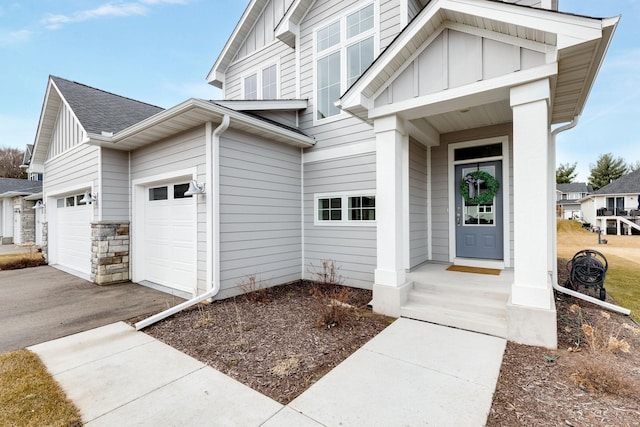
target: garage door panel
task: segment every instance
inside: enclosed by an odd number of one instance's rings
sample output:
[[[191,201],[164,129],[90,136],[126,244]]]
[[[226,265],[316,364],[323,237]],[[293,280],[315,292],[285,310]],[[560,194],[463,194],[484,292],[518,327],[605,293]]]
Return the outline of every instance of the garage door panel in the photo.
[[[91,233],[92,205],[80,205],[81,206],[58,207],[56,213],[56,232],[57,264],[86,274],[90,274],[91,257]]]
[[[197,281],[196,272],[197,255],[196,248],[196,237],[197,215],[196,206],[193,198],[174,199],[173,184],[168,184],[167,200],[149,200],[148,196],[145,201],[144,222],[144,239],[143,246],[144,258],[143,263],[144,279],[169,287],[192,293]],[[145,195],[152,194],[146,188]]]

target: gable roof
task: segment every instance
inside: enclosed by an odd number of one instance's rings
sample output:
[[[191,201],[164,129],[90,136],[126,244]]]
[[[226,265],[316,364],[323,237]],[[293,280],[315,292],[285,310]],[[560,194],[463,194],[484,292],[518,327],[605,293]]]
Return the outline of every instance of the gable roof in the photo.
[[[386,115],[394,113],[388,108],[381,108],[379,112],[372,113],[374,101],[410,63],[411,59],[443,30],[448,28],[480,35],[492,36],[498,39],[545,52],[548,56],[555,54],[557,63],[511,74],[503,79],[485,80],[460,88],[446,90],[430,97],[417,97],[414,102],[406,102],[412,116],[418,117],[445,112],[438,109],[429,109],[426,115],[423,106],[440,104],[442,109],[458,110],[492,102],[508,99],[509,88],[546,77],[552,79],[553,99],[551,124],[571,121],[581,113],[612,37],[619,18],[593,18],[499,1],[455,0],[431,0],[427,5],[391,43],[338,101],[341,108],[366,120],[377,115]],[[464,108],[452,101],[467,96]]]
[[[33,144],[27,144],[26,147],[23,158],[23,161],[21,167],[25,167],[24,168],[28,167],[31,161],[31,159],[33,151]]]
[[[42,191],[42,181],[33,181],[25,179],[5,178],[0,178],[0,196],[11,196],[23,194],[24,195],[36,193]]]
[[[163,108],[121,96],[59,77],[51,76],[51,80],[80,122],[87,133],[101,134],[103,132],[110,132],[115,133],[164,110]]]
[[[592,195],[615,194],[640,194],[640,168],[630,173],[593,192]]]
[[[583,182],[575,182],[571,183],[556,184],[557,190],[563,193],[589,193],[593,191],[590,186]]]

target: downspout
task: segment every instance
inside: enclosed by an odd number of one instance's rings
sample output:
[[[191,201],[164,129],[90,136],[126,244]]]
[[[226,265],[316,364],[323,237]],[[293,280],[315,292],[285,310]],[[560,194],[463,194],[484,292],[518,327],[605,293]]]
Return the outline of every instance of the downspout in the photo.
[[[616,312],[626,315],[630,315],[630,310],[613,304],[608,303],[581,293],[572,290],[559,285],[558,283],[557,268],[550,272],[552,286],[557,291],[591,303]],[[551,132],[551,141],[554,159],[555,164],[556,137],[559,133],[573,128],[578,124],[580,116],[575,116],[571,122],[555,129]],[[552,262],[557,262],[557,234],[557,227],[552,227],[553,239],[554,244],[552,248]],[[551,215],[555,218],[555,211]],[[556,192],[551,192],[552,196]],[[555,204],[555,199],[552,203]]]
[[[206,203],[207,207],[207,239],[208,243],[207,252],[208,257],[207,282],[212,287],[205,293],[134,324],[136,330],[140,330],[207,299],[214,297],[220,291],[219,268],[219,257],[218,253],[219,243],[219,181],[218,177],[219,165],[219,149],[220,135],[229,128],[230,116],[225,114],[219,126],[210,134],[211,122],[206,123],[206,140],[211,134],[211,142],[206,146],[208,159],[206,172],[210,188]]]

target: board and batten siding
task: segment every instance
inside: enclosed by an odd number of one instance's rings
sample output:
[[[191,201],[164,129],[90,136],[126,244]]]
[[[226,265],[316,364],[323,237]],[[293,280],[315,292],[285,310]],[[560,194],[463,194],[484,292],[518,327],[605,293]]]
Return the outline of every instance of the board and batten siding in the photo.
[[[315,211],[314,194],[372,190],[376,188],[376,157],[374,152],[366,154],[304,164],[304,213],[305,243],[304,247],[305,259],[305,279],[314,280],[314,271],[321,271],[323,260],[334,261],[346,285],[367,289],[372,288],[377,259],[376,228],[375,224],[360,226],[314,226]]]
[[[274,30],[283,17],[285,13],[289,8],[294,0],[269,0],[265,6],[260,16],[256,21],[253,28],[246,37],[244,42],[239,49],[234,60],[239,60],[261,49],[275,40],[275,34]]]
[[[545,64],[546,58],[544,53],[449,29],[445,29],[428,46],[424,46],[422,51],[412,62],[407,64],[404,69],[374,101],[376,107],[390,104],[420,96],[426,95],[505,75]]]
[[[428,199],[427,176],[427,148],[423,145],[413,140],[410,140],[409,151],[409,227],[410,249],[410,267],[412,268],[428,260],[428,232],[427,209]]]
[[[102,167],[101,187],[98,191],[100,195],[102,214],[102,220],[107,221],[129,221],[129,215],[130,191],[128,152],[103,148],[102,147],[100,156]]]
[[[220,144],[220,267],[221,289],[218,297],[225,298],[243,293],[250,276],[254,276],[261,286],[273,286],[301,279],[302,264],[301,199],[301,153],[299,148],[273,142],[230,129],[221,135]]]
[[[47,159],[51,159],[62,154],[81,143],[88,136],[71,111],[65,103],[61,101],[56,120],[55,126],[48,149]]]
[[[206,182],[206,159],[205,136],[205,126],[203,125],[163,140],[151,144],[131,152],[130,156],[131,180],[151,177],[185,169],[196,168],[198,182]],[[198,197],[197,204],[197,286],[199,294],[207,290],[206,281],[207,252],[206,233],[206,201],[204,197]]]
[[[74,147],[63,154],[45,162],[44,167],[44,174],[46,178],[43,183],[43,189],[46,194],[51,195],[69,188],[76,188],[85,184],[97,185],[98,175],[99,147],[83,144]]]

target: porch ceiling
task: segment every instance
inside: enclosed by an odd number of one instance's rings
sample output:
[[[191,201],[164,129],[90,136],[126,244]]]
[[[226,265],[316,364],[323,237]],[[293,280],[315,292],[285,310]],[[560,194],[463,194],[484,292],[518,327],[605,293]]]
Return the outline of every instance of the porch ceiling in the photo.
[[[417,127],[421,122],[426,122],[440,134],[463,130],[508,123],[512,121],[512,111],[508,99],[482,105],[421,118],[411,120]]]

